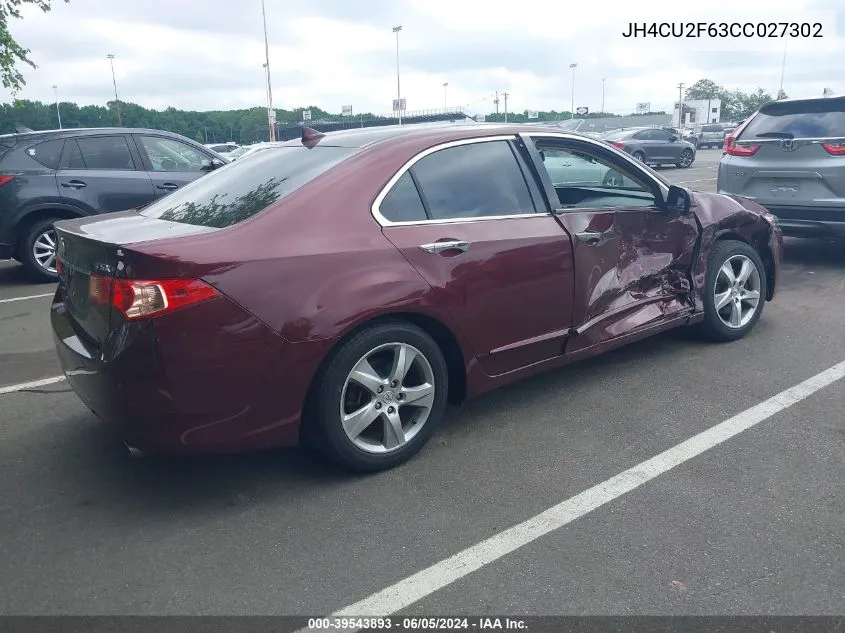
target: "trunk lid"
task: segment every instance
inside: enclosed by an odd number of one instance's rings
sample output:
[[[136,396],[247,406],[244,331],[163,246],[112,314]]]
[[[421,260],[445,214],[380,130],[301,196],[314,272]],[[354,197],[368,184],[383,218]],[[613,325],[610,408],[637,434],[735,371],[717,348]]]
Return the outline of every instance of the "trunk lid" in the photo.
[[[58,295],[64,303],[65,312],[76,334],[91,356],[97,358],[108,336],[122,321],[119,311],[111,306],[111,281],[117,276],[127,276],[127,272],[133,269],[133,260],[139,255],[131,249],[131,245],[156,240],[181,237],[214,231],[218,229],[165,221],[142,216],[135,212],[122,212],[101,216],[58,221],[55,225],[58,240],[57,253],[60,264]]]

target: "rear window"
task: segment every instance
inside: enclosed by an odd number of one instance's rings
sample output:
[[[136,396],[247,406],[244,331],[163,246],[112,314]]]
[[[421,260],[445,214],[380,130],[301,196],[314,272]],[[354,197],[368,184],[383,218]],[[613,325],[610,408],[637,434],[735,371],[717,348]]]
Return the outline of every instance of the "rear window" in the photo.
[[[354,148],[322,147],[307,148],[301,145],[274,148],[259,152],[247,161],[236,161],[203,176],[173,193],[150,204],[141,211],[142,215],[163,220],[217,228],[232,226],[253,216],[300,188],[358,151]]]
[[[740,136],[745,139],[770,136],[776,138],[817,138],[845,136],[845,99],[825,99],[817,101],[797,102],[775,102],[761,109],[759,113],[753,117]]]
[[[53,170],[57,169],[64,145],[64,139],[55,139],[37,144],[27,149],[25,153],[43,166]]]

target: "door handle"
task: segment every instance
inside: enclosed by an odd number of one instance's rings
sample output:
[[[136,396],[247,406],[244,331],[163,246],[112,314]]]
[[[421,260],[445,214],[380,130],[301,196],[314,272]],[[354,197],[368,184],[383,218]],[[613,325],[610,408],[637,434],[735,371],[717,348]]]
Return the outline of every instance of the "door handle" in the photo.
[[[589,230],[582,232],[575,234],[578,240],[585,243],[590,244],[595,244],[601,241],[603,233],[599,231]]]
[[[62,187],[70,188],[79,189],[86,187],[87,185],[85,182],[77,180],[72,180],[67,182],[61,183]]]
[[[465,252],[470,248],[471,243],[467,241],[457,240],[446,240],[420,245],[419,248],[428,253],[433,254],[440,254],[447,251],[454,250]]]
[[[158,189],[167,190],[174,190],[178,188],[178,185],[174,183],[163,183],[157,186]]]

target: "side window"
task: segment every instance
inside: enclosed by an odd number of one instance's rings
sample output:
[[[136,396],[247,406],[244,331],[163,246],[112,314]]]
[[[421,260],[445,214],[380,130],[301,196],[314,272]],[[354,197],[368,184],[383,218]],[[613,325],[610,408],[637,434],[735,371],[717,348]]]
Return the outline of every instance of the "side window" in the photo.
[[[405,172],[396,182],[382,201],[379,207],[380,214],[392,222],[402,222],[426,220],[427,216],[417,188],[409,172]]]
[[[535,210],[524,176],[507,141],[484,141],[439,150],[418,161],[412,168],[428,207],[431,219],[452,219],[524,214],[533,214]]]
[[[135,165],[124,135],[116,136],[86,137],[77,138],[78,149],[87,169],[112,170],[135,170]]]
[[[558,196],[560,204],[565,208],[653,207],[656,203],[652,183],[628,165],[618,163],[610,157],[605,157],[602,152],[586,144],[564,143],[551,140],[537,139],[536,144]]]
[[[650,131],[648,130],[643,130],[633,135],[633,138],[637,140],[650,140]]]
[[[76,139],[71,139],[67,141],[68,153],[69,157],[68,160],[67,169],[71,169],[75,170],[86,169],[86,165]]]
[[[210,158],[198,150],[183,142],[168,138],[148,136],[140,136],[140,141],[149,158],[153,172],[196,172],[203,171],[206,163]]]
[[[26,150],[27,154],[43,166],[53,170],[57,169],[64,145],[64,139],[53,139],[53,140],[42,142]]]
[[[671,141],[672,135],[666,131],[658,129],[655,129],[650,132],[650,140],[663,141]]]

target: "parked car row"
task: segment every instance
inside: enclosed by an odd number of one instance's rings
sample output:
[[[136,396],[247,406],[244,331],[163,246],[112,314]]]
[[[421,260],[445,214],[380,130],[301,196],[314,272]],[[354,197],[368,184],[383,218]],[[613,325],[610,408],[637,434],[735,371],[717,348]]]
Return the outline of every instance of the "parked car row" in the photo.
[[[671,164],[681,168],[689,168],[695,160],[697,150],[693,144],[680,138],[663,128],[651,127],[612,130],[601,135],[597,138],[628,153],[641,162],[656,166]]]

